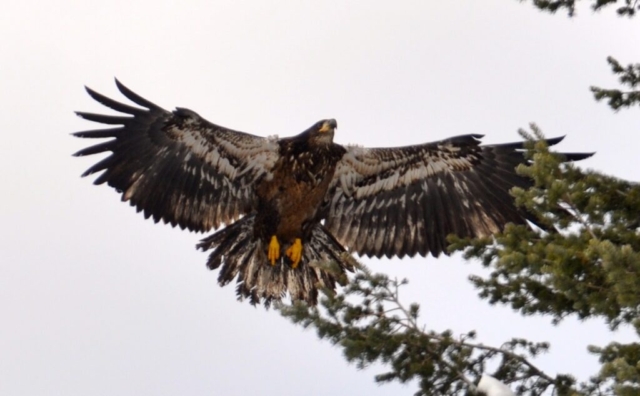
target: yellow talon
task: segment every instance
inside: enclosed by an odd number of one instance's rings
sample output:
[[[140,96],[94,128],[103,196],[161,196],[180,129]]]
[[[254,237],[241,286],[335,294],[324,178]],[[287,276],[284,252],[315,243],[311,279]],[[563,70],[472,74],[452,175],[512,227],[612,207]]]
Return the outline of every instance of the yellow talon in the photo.
[[[280,257],[280,245],[275,235],[273,235],[270,241],[268,249],[268,258],[272,266],[274,266],[276,262]]]
[[[286,254],[292,262],[291,266],[293,269],[297,268],[302,256],[302,249],[303,247],[300,238],[296,238],[293,244],[286,250]]]

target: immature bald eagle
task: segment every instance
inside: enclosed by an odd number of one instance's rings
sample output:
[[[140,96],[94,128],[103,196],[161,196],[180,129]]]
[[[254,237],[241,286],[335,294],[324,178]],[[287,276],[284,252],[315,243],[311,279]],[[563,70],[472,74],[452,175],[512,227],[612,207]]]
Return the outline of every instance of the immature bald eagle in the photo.
[[[316,304],[318,286],[335,288],[335,276],[313,263],[334,260],[342,272],[354,269],[346,250],[371,257],[439,254],[446,250],[446,235],[454,233],[462,237],[478,237],[501,231],[507,222],[522,224],[532,216],[515,206],[508,190],[515,186],[529,188],[531,181],[516,174],[515,167],[524,162],[522,142],[480,147],[480,135],[465,135],[426,144],[394,148],[344,147],[332,142],[337,124],[333,119],[319,121],[299,135],[281,139],[260,137],[232,130],[210,123],[192,111],[182,108],[169,112],[142,98],[116,80],[119,91],[140,108],[122,104],[87,88],[92,99],[126,115],[112,116],[78,112],[83,119],[119,127],[77,132],[75,137],[112,139],[84,149],[74,155],[81,156],[107,152],[112,154],[89,168],[83,176],[103,171],[94,184],[108,183],[148,218],[200,232],[216,229],[223,223],[226,227],[201,241],[198,247],[204,250],[214,249],[206,263],[211,270],[221,267],[218,282],[224,286],[237,277],[237,295],[254,303],[275,301],[289,293],[292,299]],[[590,156],[583,154],[566,154],[566,160],[577,160]],[[550,145],[559,143],[559,138],[547,140]]]

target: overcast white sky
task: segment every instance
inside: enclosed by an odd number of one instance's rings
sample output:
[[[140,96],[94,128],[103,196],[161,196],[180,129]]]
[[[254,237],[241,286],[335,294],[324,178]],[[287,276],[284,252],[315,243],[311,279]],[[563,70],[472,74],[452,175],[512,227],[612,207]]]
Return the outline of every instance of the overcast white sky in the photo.
[[[7,1],[0,16],[0,160],[2,188],[0,214],[0,395],[180,394],[261,395],[333,394],[380,395],[414,394],[415,385],[374,385],[372,378],[381,368],[359,371],[343,362],[341,351],[284,320],[276,313],[235,301],[233,286],[219,288],[216,274],[205,269],[206,255],[193,248],[202,236],[147,222],[110,189],[78,177],[96,158],[73,158],[70,154],[89,144],[68,134],[95,126],[72,115],[74,110],[103,111],[84,93],[83,84],[117,98],[113,76],[164,108],[187,107],[221,125],[261,135],[295,135],[319,119],[332,117],[340,121],[336,141],[374,146],[405,145],[470,133],[482,133],[488,143],[518,140],[517,129],[535,120],[548,136],[568,135],[560,149],[599,152],[582,165],[637,181],[640,169],[637,109],[614,114],[607,106],[592,101],[589,85],[616,86],[604,58],[612,54],[623,62],[640,61],[639,21],[616,18],[612,10],[594,16],[585,4],[575,20],[540,13],[516,0],[384,1],[94,1]],[[547,371],[573,372],[584,379],[598,368],[595,359],[584,352],[587,344],[604,344],[615,338],[632,338],[628,328],[612,335],[601,322],[568,320],[553,328],[547,318],[525,318],[502,307],[490,307],[478,300],[466,276],[481,272],[480,265],[455,258],[364,261],[375,270],[412,280],[402,298],[422,303],[423,321],[430,329],[463,332],[477,328],[481,341],[496,345],[513,336],[552,341],[552,352],[537,361]]]

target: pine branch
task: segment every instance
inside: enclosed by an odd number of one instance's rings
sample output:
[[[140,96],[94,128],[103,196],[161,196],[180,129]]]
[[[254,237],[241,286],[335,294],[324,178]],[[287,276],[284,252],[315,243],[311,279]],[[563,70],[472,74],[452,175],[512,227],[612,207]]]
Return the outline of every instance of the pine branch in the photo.
[[[631,107],[636,105],[640,105],[640,90],[634,89],[640,86],[640,64],[630,64],[624,67],[613,57],[608,57],[607,60],[611,68],[613,73],[619,77],[619,81],[623,86],[627,86],[632,89],[625,91],[618,89],[605,89],[593,86],[589,88],[597,101],[606,100],[609,106],[616,111],[625,107]],[[633,2],[636,7],[637,0]]]
[[[342,348],[347,360],[356,363],[358,368],[364,368],[375,362],[383,363],[391,369],[375,377],[378,382],[398,381],[403,382],[417,380],[420,388],[416,395],[460,395],[475,394],[477,383],[489,364],[498,366],[496,372],[491,375],[516,388],[520,394],[538,395],[551,388],[559,390],[572,389],[573,381],[567,376],[552,377],[533,364],[530,359],[548,349],[548,344],[516,339],[509,340],[500,347],[489,346],[472,341],[476,336],[475,332],[470,332],[457,338],[453,337],[451,331],[437,332],[427,329],[419,324],[419,308],[417,304],[406,305],[401,302],[399,295],[401,287],[408,281],[392,280],[382,274],[373,274],[365,267],[360,264],[360,271],[338,296],[326,292],[321,300],[321,308],[313,307],[298,303],[290,306],[282,304],[276,307],[283,316],[304,327],[313,327],[321,339],[327,339]]]
[[[553,14],[560,10],[565,10],[570,18],[576,15],[576,0],[532,0],[533,5],[541,11],[548,12]],[[621,0],[620,3],[624,3],[616,9],[617,14],[621,16],[634,17],[636,13],[640,8],[638,4],[638,0]],[[591,0],[591,9],[594,11],[599,11],[611,5],[618,3],[618,0]]]

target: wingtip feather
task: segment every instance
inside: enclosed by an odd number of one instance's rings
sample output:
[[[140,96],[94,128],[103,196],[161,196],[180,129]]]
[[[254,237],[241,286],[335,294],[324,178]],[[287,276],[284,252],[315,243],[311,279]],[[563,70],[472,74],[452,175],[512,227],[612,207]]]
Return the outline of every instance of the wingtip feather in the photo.
[[[116,78],[114,77],[115,84],[120,92],[126,97],[133,102],[148,109],[156,109],[160,107],[135,93],[127,87]]]
[[[119,91],[125,93],[122,91],[130,91],[130,89],[123,84],[117,77],[114,77],[114,81]]]
[[[548,146],[552,146],[557,144],[564,140],[564,139],[566,136],[567,135],[563,135],[558,137],[546,139],[545,140]]]
[[[590,153],[561,153],[561,154],[564,158],[567,161],[580,161],[591,157],[596,154],[596,152],[592,152]]]

